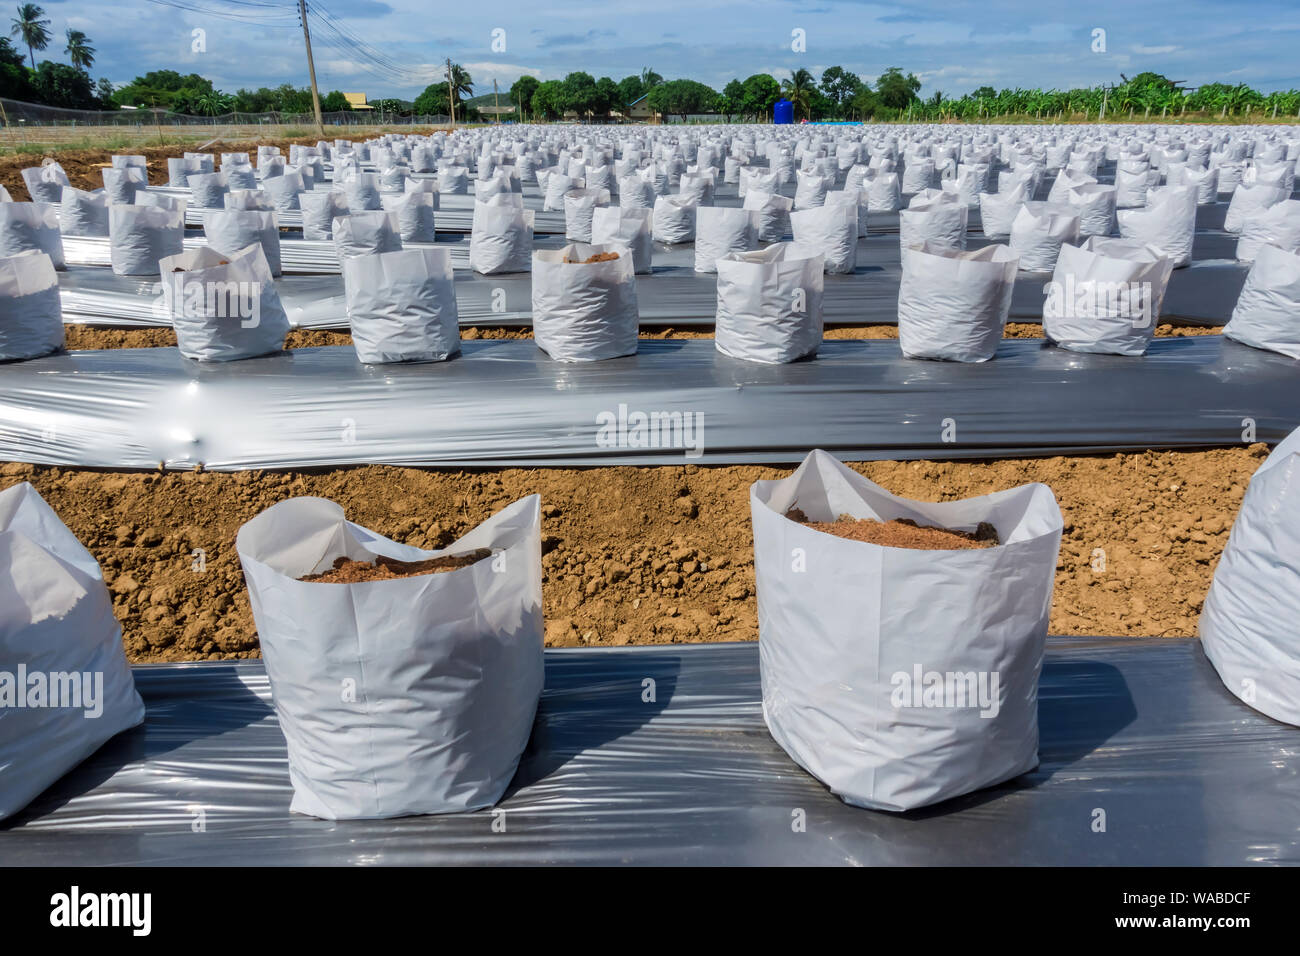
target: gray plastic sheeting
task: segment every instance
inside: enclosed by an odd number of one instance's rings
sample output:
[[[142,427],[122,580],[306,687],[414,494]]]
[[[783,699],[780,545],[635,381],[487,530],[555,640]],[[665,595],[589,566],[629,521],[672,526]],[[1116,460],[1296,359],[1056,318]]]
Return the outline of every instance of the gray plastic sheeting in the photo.
[[[459,358],[432,364],[365,366],[348,346],[302,349],[237,362],[205,364],[185,359],[173,348],[76,351],[8,365],[0,373],[0,460],[85,467],[207,469],[296,468],[371,463],[446,466],[795,462],[816,446],[844,459],[972,458],[1239,445],[1249,418],[1258,441],[1276,443],[1300,424],[1300,362],[1213,336],[1158,339],[1143,358],[1065,352],[1036,340],[1003,340],[994,361],[976,365],[903,359],[896,341],[829,341],[814,360],[769,367],[721,356],[711,340],[643,340],[634,356],[590,363],[554,363],[529,340],[469,340]],[[642,447],[632,413],[681,415],[681,430],[673,432],[662,417],[660,447]]]
[[[1252,711],[1226,691],[1194,639],[1049,639],[1039,690],[1040,766],[1012,781],[919,811],[898,814],[851,808],[796,766],[771,738],[762,720],[757,644],[548,650],[544,690],[530,745],[504,801],[506,831],[494,833],[492,812],[337,823],[292,814],[285,750],[261,662],[164,665],[136,668],[136,681],[147,707],[146,724],[111,741],[0,830],[0,857],[6,865],[653,864],[882,865],[1223,865],[1300,863],[1300,732]],[[1092,832],[1095,807],[1107,812],[1107,832]],[[642,702],[644,679],[655,680],[655,702]],[[806,830],[794,833],[792,813],[806,813]],[[205,831],[193,832],[201,809]]]
[[[168,315],[158,308],[157,278],[117,276],[107,269],[73,266],[59,276],[65,323],[105,326],[170,326]],[[825,324],[895,324],[901,268],[897,238],[875,237],[859,241],[859,264],[855,274],[826,276],[823,302]],[[669,249],[656,245],[654,273],[636,277],[641,325],[711,328],[716,316],[716,276],[693,272],[693,245]],[[1250,266],[1232,261],[1206,260],[1173,272],[1163,307],[1164,318],[1176,317],[1191,324],[1223,325],[1230,317]],[[480,276],[457,267],[455,288],[461,325],[531,326],[531,275]],[[277,280],[277,288],[292,326],[313,329],[348,329],[341,275],[288,275]],[[1047,274],[1018,274],[1009,317],[1013,321],[1040,322]],[[438,242],[437,248],[450,248],[455,266],[457,256],[468,257],[468,242]],[[535,248],[559,248],[558,238],[538,243]],[[282,256],[296,244],[284,241]],[[984,244],[972,239],[971,249]]]

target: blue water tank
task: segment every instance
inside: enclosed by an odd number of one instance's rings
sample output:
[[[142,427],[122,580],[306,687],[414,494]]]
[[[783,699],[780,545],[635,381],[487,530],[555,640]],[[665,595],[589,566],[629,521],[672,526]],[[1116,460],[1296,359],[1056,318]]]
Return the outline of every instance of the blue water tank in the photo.
[[[791,101],[783,98],[778,100],[774,105],[774,124],[793,124],[793,105]]]

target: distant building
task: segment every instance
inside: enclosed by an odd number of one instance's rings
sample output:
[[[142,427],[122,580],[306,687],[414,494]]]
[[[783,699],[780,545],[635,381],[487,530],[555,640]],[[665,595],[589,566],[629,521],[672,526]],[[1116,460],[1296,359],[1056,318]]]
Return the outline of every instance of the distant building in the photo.
[[[648,102],[648,95],[644,95],[629,105],[627,116],[630,121],[657,124],[662,122],[662,116],[650,108]]]
[[[373,110],[372,106],[368,105],[367,100],[367,95],[364,93],[351,93],[345,92],[343,95],[348,102],[351,109],[363,111]]]

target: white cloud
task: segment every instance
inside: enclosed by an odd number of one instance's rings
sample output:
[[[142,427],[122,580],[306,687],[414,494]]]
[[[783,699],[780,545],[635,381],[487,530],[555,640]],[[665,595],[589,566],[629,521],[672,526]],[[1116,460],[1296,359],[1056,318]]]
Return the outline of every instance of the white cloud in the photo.
[[[1133,47],[1135,53],[1143,55],[1158,55],[1171,53],[1176,51],[1180,48],[1175,45],[1150,46],[1137,45]]]

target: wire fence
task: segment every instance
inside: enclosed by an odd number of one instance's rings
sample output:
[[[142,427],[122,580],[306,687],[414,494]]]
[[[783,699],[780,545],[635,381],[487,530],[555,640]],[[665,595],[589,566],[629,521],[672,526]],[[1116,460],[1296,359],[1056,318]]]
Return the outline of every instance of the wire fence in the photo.
[[[0,146],[10,147],[91,142],[102,139],[140,141],[178,136],[219,136],[245,138],[282,134],[299,127],[306,136],[315,131],[315,119],[312,113],[267,112],[263,113],[235,112],[210,116],[199,116],[148,108],[101,111],[67,109],[0,98]],[[402,116],[379,110],[351,110],[321,114],[326,131],[363,127],[373,129],[408,126],[446,126],[451,121],[447,115],[424,115]]]

